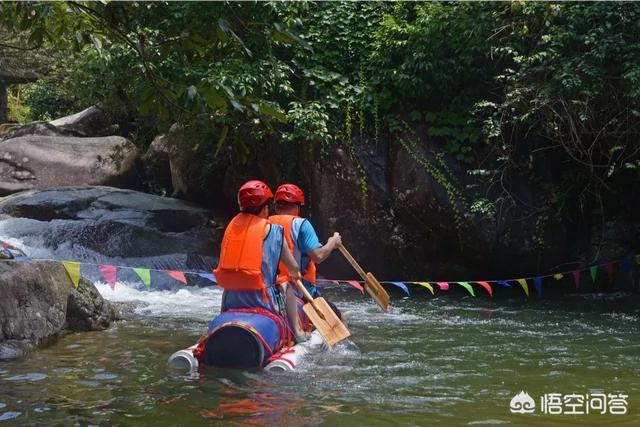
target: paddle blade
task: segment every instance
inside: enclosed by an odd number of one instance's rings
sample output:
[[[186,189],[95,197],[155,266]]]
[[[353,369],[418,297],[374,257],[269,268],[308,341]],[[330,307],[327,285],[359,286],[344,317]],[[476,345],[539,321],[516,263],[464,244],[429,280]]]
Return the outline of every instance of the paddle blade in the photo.
[[[350,333],[342,321],[338,317],[328,304],[324,298],[318,297],[313,300],[313,303],[308,303],[303,306],[303,310],[313,324],[319,332],[327,344],[329,348],[350,336]]]
[[[388,307],[390,298],[386,291],[375,277],[370,272],[366,274],[365,289],[367,292],[382,309],[384,312],[388,311]]]

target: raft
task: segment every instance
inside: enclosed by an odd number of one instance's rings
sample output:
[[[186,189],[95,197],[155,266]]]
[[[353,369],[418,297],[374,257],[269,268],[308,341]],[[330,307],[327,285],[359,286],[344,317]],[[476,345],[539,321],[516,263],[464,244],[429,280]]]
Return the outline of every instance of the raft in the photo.
[[[291,340],[286,321],[280,316],[261,308],[230,309],[214,317],[209,325],[207,333],[195,344],[185,349],[177,351],[170,356],[168,362],[171,367],[184,367],[193,370],[203,365],[230,368],[262,368],[272,371],[292,371],[298,366],[304,356],[312,350],[320,350],[326,345],[317,330],[312,332],[311,339],[306,342],[290,346]],[[306,330],[310,330],[311,326],[302,309],[301,300],[298,305],[298,315]]]

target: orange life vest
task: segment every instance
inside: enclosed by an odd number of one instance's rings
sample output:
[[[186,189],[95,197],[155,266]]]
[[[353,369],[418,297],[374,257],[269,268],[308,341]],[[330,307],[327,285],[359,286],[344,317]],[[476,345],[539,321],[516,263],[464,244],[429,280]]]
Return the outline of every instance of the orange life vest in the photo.
[[[300,267],[303,254],[301,254],[292,237],[292,226],[294,219],[301,217],[291,215],[273,215],[268,218],[270,223],[283,226],[285,239],[290,250]],[[304,272],[302,272],[303,279],[315,286],[317,275],[316,264],[310,259],[309,262]],[[277,282],[279,284],[283,283],[289,280],[289,273],[284,263],[280,262],[279,267],[279,272]]]
[[[263,242],[268,224],[268,220],[257,216],[241,212],[233,218],[227,227],[222,240],[219,263],[214,272],[217,282],[225,290],[256,290],[265,289],[267,285],[262,273],[263,251]]]

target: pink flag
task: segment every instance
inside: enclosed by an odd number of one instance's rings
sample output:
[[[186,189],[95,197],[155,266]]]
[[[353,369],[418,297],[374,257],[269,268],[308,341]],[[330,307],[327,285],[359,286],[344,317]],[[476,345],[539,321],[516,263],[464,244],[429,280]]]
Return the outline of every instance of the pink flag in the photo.
[[[117,274],[117,267],[113,265],[106,265],[102,264],[98,266],[98,267],[106,281],[110,286],[112,290],[115,289],[115,286]]]
[[[354,280],[346,280],[345,282],[357,289],[362,293],[364,293],[364,290],[362,286],[358,281]]]
[[[482,286],[488,293],[492,298],[492,289],[488,282],[484,281],[478,281],[476,283]]]
[[[580,270],[576,270],[572,272],[576,288],[577,289],[579,288],[580,276]]]
[[[449,289],[449,283],[447,282],[437,282],[438,285],[441,291],[448,291]]]
[[[166,270],[167,274],[173,278],[187,285],[187,281],[185,276],[183,272],[182,271],[172,270]]]
[[[612,283],[613,279],[614,268],[614,264],[612,262],[608,262],[606,268],[607,268],[607,272],[609,283]]]

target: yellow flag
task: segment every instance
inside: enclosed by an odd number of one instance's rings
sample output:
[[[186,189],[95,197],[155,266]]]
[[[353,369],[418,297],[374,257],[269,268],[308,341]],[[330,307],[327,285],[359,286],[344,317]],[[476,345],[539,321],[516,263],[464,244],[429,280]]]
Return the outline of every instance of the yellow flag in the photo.
[[[559,280],[563,278],[564,277],[563,274],[559,273],[553,275],[554,279]]]
[[[421,286],[425,287],[430,291],[432,295],[434,295],[434,291],[433,288],[430,283],[426,282],[413,282]]]
[[[80,275],[80,264],[77,262],[68,262],[66,261],[62,263],[64,267],[75,288],[77,288],[79,283]]]
[[[522,287],[527,297],[529,297],[529,293],[528,286],[526,279],[517,279],[518,282]]]

